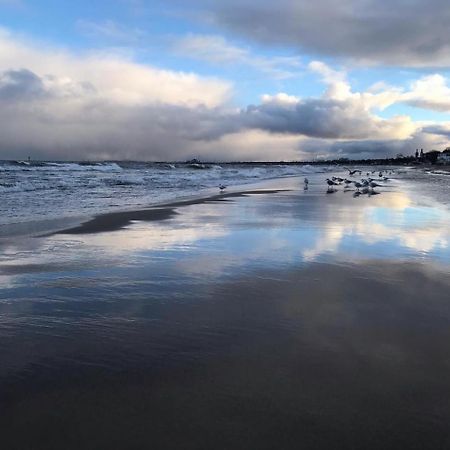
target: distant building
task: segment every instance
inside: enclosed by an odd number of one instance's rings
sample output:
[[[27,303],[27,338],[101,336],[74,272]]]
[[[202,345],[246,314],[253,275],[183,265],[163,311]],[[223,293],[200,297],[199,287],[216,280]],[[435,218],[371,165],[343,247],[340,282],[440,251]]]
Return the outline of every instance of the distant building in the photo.
[[[428,163],[435,164],[437,163],[437,159],[441,152],[437,150],[432,150],[423,154],[424,160],[424,161]]]
[[[450,147],[447,147],[444,151],[439,154],[436,161],[439,164],[450,164]]]

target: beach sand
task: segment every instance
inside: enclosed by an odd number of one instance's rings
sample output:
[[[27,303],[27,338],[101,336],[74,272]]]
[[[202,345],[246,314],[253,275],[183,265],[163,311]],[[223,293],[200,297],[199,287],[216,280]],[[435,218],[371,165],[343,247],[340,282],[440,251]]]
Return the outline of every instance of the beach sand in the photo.
[[[51,235],[3,243],[0,267],[0,417],[3,449],[439,449],[450,447],[450,260],[449,209],[431,196],[422,195],[421,185],[394,179],[379,195],[354,198],[351,192],[326,195],[322,175],[316,176],[304,192],[302,179],[292,178],[266,182],[263,191],[237,192],[211,198],[166,205],[156,209],[105,215]]]

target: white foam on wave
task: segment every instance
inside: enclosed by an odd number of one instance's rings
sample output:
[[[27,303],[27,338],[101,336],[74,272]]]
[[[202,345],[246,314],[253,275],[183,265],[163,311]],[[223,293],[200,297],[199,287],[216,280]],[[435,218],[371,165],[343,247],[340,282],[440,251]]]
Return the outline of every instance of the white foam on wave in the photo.
[[[120,172],[123,170],[121,166],[116,163],[85,163],[67,162],[69,163],[61,162],[39,162],[17,161],[0,163],[0,171],[6,171],[10,172],[17,171],[57,171],[64,171],[71,172],[88,171],[111,172]]]
[[[123,169],[116,163],[69,163],[48,163],[42,168],[50,167],[54,167],[61,171],[84,171],[117,172],[121,172]]]

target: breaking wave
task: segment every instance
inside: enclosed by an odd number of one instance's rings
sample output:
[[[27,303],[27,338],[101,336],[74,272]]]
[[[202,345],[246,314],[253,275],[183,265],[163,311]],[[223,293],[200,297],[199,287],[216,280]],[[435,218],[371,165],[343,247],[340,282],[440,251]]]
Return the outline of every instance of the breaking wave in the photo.
[[[198,194],[202,189],[215,188],[221,183],[229,186],[249,184],[261,180],[326,171],[330,168],[319,166],[276,164],[224,164],[180,163],[101,162],[21,161],[0,161],[0,192],[2,199],[0,206],[0,223],[12,223],[19,220],[30,220],[101,212],[113,208],[124,208],[165,202],[182,196]]]

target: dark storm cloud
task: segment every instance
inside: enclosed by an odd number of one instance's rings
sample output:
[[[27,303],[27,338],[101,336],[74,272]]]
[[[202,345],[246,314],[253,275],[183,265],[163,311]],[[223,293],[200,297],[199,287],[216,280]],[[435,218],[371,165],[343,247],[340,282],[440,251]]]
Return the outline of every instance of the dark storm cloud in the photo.
[[[351,138],[355,139],[367,137],[370,133],[377,132],[378,126],[368,112],[350,100],[318,99],[310,99],[304,101],[300,101],[293,105],[287,105],[271,102],[256,106],[251,106],[239,116],[239,120],[242,126],[260,129],[275,133],[282,133],[297,134],[311,137],[330,138]]]
[[[0,73],[0,158],[18,158],[28,154],[50,159],[129,159],[184,160],[201,149],[207,159],[227,159],[228,151],[221,140],[234,135],[233,145],[240,146],[239,134],[258,129],[274,136],[287,135],[304,140],[299,151],[327,156],[350,155],[364,157],[399,153],[413,143],[403,140],[395,141],[391,135],[405,136],[411,131],[408,119],[384,120],[371,114],[357,96],[340,100],[327,98],[301,100],[286,96],[266,97],[263,103],[234,111],[203,106],[192,107],[155,102],[146,104],[121,104],[101,96],[90,84],[61,81],[49,75],[43,78],[29,71],[21,70]],[[278,159],[276,146],[267,150],[267,159]],[[233,149],[233,156],[239,160],[239,150]],[[251,154],[243,150],[241,159]],[[248,142],[243,138],[243,149]],[[406,126],[406,132],[400,131]]]
[[[265,0],[231,0],[225,1],[198,0],[191,2],[199,8],[210,22],[236,33],[249,37],[261,43],[295,47],[306,53],[343,57],[391,65],[418,66],[450,66],[450,3],[446,0],[316,0],[280,0],[276,2]]]
[[[15,101],[23,99],[27,100],[44,95],[45,92],[44,85],[40,77],[28,70],[24,69],[18,70],[10,70],[0,73],[0,100]]]
[[[435,141],[419,130],[410,137],[406,139],[379,139],[336,141],[328,141],[317,139],[313,139],[302,141],[301,146],[302,152],[311,155],[312,160],[316,155],[320,155],[325,158],[337,158],[344,157],[352,159],[386,158],[395,157],[400,154],[407,156],[414,154],[416,148],[430,149],[433,145],[439,147],[445,146],[445,141]]]
[[[202,106],[190,107],[157,102],[140,105],[121,104],[99,95],[91,83],[62,82],[56,77],[49,75],[41,77],[27,69],[0,72],[0,159],[18,158],[30,154],[40,158],[57,159],[100,159],[104,158],[157,159],[181,159],[192,154],[192,147],[197,142],[214,139],[234,130],[235,124],[219,109]]]
[[[449,138],[450,138],[450,129],[448,126],[438,125],[432,125],[434,126],[430,126],[424,127],[422,131],[425,133],[434,135],[443,136]]]

